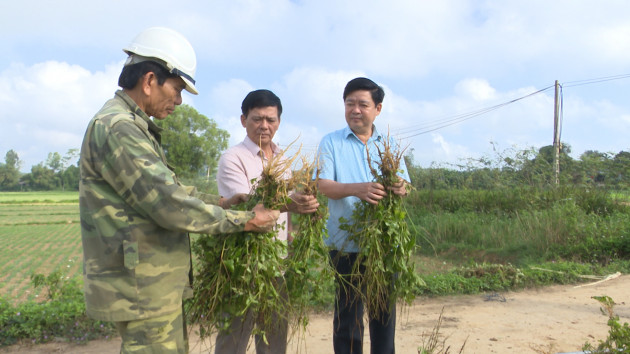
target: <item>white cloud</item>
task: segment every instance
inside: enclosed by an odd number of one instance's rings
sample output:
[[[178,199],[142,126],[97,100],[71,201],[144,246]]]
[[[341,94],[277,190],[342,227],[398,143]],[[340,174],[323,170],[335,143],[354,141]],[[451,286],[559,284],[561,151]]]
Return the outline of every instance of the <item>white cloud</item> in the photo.
[[[204,98],[215,113],[222,116],[226,115],[231,116],[235,115],[240,116],[241,111],[240,109],[242,101],[248,92],[254,90],[254,87],[248,82],[242,79],[232,79],[230,80],[217,83]]]
[[[328,70],[323,68],[302,67],[293,70],[283,77],[281,81],[275,82],[271,88],[282,100],[287,119],[293,123],[302,126],[325,126],[329,128],[343,127],[345,123],[342,94],[346,83],[353,78],[364,75],[359,72],[352,72]]]
[[[5,152],[13,148],[24,163],[23,168],[30,171],[30,166],[45,161],[49,152],[58,152],[63,155],[71,148],[78,148],[88,122],[105,101],[113,95],[117,74],[111,65],[102,72],[92,73],[77,65],[52,61],[27,66],[20,64],[14,64],[0,73],[0,96],[3,102],[3,109],[0,113],[0,124],[4,127],[0,132],[0,152]]]
[[[628,40],[630,37],[630,23],[621,23],[619,24],[612,24],[608,26],[597,29],[590,35],[589,42],[593,44],[593,48],[598,54],[619,65],[619,64],[626,65],[630,60],[630,44]]]
[[[455,88],[455,92],[459,95],[465,97],[469,97],[476,101],[486,101],[491,100],[496,98],[496,91],[486,80],[480,79],[466,79],[457,83]]]
[[[543,146],[552,142],[553,102],[552,90],[448,126],[449,120],[526,95],[558,81],[572,81],[627,73],[630,69],[630,19],[630,2],[618,0],[607,1],[605,5],[589,2],[532,0],[528,1],[470,2],[458,0],[418,1],[250,0],[177,3],[175,7],[165,0],[130,2],[122,13],[118,2],[95,0],[88,6],[76,0],[46,1],[27,0],[8,2],[0,13],[0,103],[4,107],[0,113],[0,155],[13,148],[29,166],[44,160],[49,152],[77,148],[88,120],[114,92],[123,57],[121,49],[141,29],[158,24],[172,27],[187,35],[198,53],[197,78],[200,96],[184,95],[184,102],[216,121],[232,135],[231,144],[245,136],[239,120],[241,102],[246,93],[256,88],[269,88],[281,97],[285,110],[277,141],[286,144],[299,136],[304,146],[315,146],[323,134],[344,126],[341,92],[348,79],[358,76],[367,76],[386,87],[386,99],[376,125],[401,136],[418,134],[407,139],[422,166],[488,152],[490,139],[502,145]],[[609,150],[627,149],[630,81],[626,79],[593,86],[565,87],[563,138],[577,151],[583,148]],[[429,129],[445,126],[431,133]]]
[[[450,148],[449,144],[446,143],[442,135],[435,133],[432,134],[432,142],[437,145],[440,149],[440,150],[444,155],[449,156],[451,152],[451,148]]]

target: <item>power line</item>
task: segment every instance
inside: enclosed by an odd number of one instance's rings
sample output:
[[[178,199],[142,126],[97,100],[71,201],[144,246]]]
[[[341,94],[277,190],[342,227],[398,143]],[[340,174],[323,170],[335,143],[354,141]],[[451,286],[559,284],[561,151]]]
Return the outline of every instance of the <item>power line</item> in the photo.
[[[440,129],[465,121],[486,113],[496,110],[500,108],[524,99],[538,94],[548,90],[555,85],[551,85],[526,95],[493,106],[470,112],[456,115],[448,118],[431,123],[427,126],[409,131],[407,128],[405,133],[393,134],[400,139],[407,139],[434,131]]]
[[[410,126],[395,130],[398,131],[405,131],[400,133],[392,133],[392,136],[402,140],[411,138],[457,124],[473,118],[493,111],[503,107],[546,91],[556,85],[551,85],[544,88],[514,99],[492,106],[469,112],[448,116],[444,118],[428,122]],[[560,123],[559,127],[561,135],[563,115],[563,87],[573,87],[594,84],[610,81],[630,78],[630,73],[610,76],[581,80],[569,81],[560,85]],[[316,148],[303,146],[303,149],[309,151],[316,150]]]
[[[392,134],[401,139],[408,139],[453,125],[457,124],[492,111],[521,100],[543,92],[555,86],[551,85],[542,89],[521,97],[497,105],[466,113],[456,115],[420,125],[412,126],[418,128],[410,130],[406,127],[404,133]],[[582,80],[569,81],[559,86],[560,87],[561,96],[563,94],[562,87],[573,87],[600,83],[610,81],[630,78],[630,73]],[[561,117],[563,117],[563,98],[561,101]]]
[[[630,78],[630,74],[620,74],[622,75],[617,75],[590,79],[580,80],[566,82],[562,85],[565,87],[572,87],[592,84],[610,81],[623,79]]]

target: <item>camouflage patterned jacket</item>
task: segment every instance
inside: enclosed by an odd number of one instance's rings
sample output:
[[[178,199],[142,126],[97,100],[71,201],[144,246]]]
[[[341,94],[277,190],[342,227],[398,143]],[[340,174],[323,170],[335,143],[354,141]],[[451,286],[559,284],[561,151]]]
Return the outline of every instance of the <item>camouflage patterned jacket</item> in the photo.
[[[245,223],[255,215],[251,212],[228,211],[216,206],[220,197],[198,193],[192,188],[181,185],[167,165],[160,141],[160,130],[126,93],[117,90],[114,98],[105,103],[89,124],[82,145],[80,159],[80,211],[84,264],[84,290],[88,315],[96,319],[111,321],[126,321],[153,317],[180,309],[183,299],[192,295],[189,280],[191,253],[188,232],[203,233],[221,233],[242,231]]]

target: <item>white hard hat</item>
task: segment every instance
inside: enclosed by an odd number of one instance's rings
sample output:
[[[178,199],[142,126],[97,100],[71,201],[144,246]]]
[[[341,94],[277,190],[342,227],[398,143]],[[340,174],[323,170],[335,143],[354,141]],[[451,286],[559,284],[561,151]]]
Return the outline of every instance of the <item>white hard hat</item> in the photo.
[[[196,55],[192,46],[184,36],[177,32],[169,28],[161,27],[151,27],[143,31],[139,34],[122,50],[130,55],[125,65],[136,63],[141,61],[158,59],[156,61],[165,66],[171,73],[179,75],[186,84],[186,90],[193,94],[199,94],[195,87]]]

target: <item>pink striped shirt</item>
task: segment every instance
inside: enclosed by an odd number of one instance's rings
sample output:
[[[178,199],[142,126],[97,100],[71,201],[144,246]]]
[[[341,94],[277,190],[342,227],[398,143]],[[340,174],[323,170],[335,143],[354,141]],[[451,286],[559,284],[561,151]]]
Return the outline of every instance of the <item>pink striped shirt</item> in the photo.
[[[252,180],[258,180],[268,159],[256,143],[246,136],[243,142],[233,146],[224,152],[220,158],[218,165],[217,179],[218,191],[221,196],[228,198],[238,193],[242,193],[249,194],[252,189]],[[287,241],[287,223],[288,217],[286,212],[280,214],[277,226],[279,230],[277,239]],[[274,156],[282,152],[273,141],[271,145]],[[284,224],[284,228],[279,226]]]

